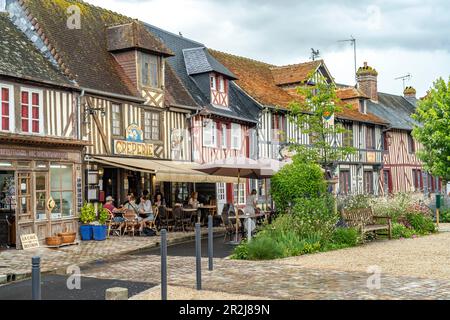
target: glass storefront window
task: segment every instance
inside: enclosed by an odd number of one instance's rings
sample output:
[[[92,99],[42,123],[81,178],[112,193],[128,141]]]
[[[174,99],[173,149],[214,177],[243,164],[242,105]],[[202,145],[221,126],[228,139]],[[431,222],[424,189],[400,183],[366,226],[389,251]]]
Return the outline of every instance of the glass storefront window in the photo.
[[[50,168],[51,180],[51,195],[54,200],[56,205],[52,212],[52,218],[61,218],[73,216],[73,166],[68,164],[51,164]]]
[[[37,173],[36,176],[35,180],[36,208],[36,219],[39,220],[43,220],[47,218],[46,213],[46,202],[48,197],[47,196],[47,173]]]

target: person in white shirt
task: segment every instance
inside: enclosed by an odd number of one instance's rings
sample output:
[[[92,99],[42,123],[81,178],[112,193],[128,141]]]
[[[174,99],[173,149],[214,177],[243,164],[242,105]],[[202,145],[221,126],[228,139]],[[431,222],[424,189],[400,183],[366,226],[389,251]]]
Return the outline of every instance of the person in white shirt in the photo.
[[[244,209],[244,213],[253,214],[255,214],[255,210],[257,206],[257,202],[258,198],[257,196],[257,192],[254,188],[251,193],[252,194],[248,196],[246,200],[246,205]]]

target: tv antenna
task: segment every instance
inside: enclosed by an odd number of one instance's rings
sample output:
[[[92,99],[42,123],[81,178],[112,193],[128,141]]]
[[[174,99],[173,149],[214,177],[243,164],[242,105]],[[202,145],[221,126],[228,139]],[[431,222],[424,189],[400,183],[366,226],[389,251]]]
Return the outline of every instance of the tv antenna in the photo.
[[[356,78],[357,68],[357,64],[356,47],[356,40],[351,34],[350,39],[340,40],[337,41],[340,42],[350,42],[353,47],[354,51],[354,64],[355,80]]]
[[[406,75],[395,78],[395,80],[402,80],[403,84],[403,90],[405,90],[405,81],[410,81],[412,77],[413,76],[410,73],[406,74]]]
[[[314,60],[315,62],[316,58],[320,57],[320,51],[318,50],[314,50],[314,48],[311,48],[311,58],[313,62]]]

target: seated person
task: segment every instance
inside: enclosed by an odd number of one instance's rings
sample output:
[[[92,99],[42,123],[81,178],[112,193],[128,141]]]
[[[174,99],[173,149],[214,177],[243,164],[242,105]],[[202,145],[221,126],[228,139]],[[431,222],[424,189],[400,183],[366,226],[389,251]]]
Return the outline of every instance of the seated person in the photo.
[[[123,223],[126,221],[125,220],[122,215],[123,213],[124,212],[120,209],[118,209],[113,205],[114,200],[112,196],[107,196],[106,198],[106,202],[103,207],[109,211],[112,215],[112,220],[115,222],[119,223]]]
[[[132,193],[128,198],[129,198],[128,203],[127,203],[122,207],[126,210],[129,210],[135,214],[135,217],[139,224],[139,232],[142,232],[145,225],[151,219],[147,218],[143,218],[143,217],[139,215],[144,215],[145,213],[143,208],[136,204],[136,199]],[[151,206],[151,201],[150,203],[150,208]]]
[[[193,209],[197,209],[199,205],[198,196],[198,192],[192,192],[190,199],[189,197],[188,205],[192,207]]]
[[[139,215],[143,218],[142,223],[145,225],[146,222],[153,222],[155,218],[154,215],[151,201],[149,198],[149,192],[146,190],[144,190],[139,206]]]
[[[165,200],[163,194],[161,192],[157,192],[154,199],[154,203],[157,207],[166,206]]]

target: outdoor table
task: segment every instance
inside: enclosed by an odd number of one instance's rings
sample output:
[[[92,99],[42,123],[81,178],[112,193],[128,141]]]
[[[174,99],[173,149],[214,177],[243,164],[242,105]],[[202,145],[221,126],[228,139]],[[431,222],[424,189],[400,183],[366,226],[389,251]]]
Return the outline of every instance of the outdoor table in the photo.
[[[205,209],[206,210],[207,210],[209,214],[214,209],[216,209],[216,206],[212,205],[199,205],[198,208],[198,210],[202,211],[203,213]],[[200,214],[199,217],[199,221],[200,221],[202,214]]]

